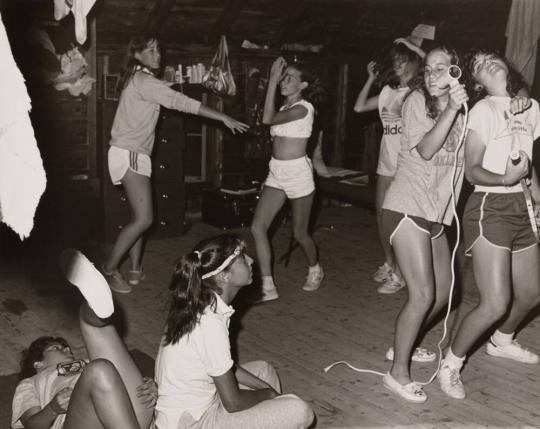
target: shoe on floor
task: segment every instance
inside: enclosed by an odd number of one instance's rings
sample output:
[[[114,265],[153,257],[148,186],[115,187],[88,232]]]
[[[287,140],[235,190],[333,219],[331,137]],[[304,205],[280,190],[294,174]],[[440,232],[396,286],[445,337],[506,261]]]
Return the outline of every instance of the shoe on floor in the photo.
[[[78,288],[90,307],[97,316],[104,319],[112,315],[114,311],[114,306],[111,291],[107,282],[103,276],[86,257],[86,256],[76,249],[65,249],[60,256],[60,265],[63,273],[68,281]]]
[[[319,289],[324,278],[325,274],[321,266],[318,270],[308,272],[306,280],[302,288],[305,291],[314,291]]]
[[[437,356],[436,353],[430,351],[425,348],[417,347],[414,351],[412,355],[412,361],[419,362],[434,362]],[[385,356],[387,360],[393,361],[394,357],[394,350],[391,346],[386,352]]]
[[[442,391],[452,398],[455,399],[464,399],[466,396],[465,390],[460,377],[460,369],[454,368],[450,366],[445,364],[443,360],[442,365],[437,375],[438,380]]]
[[[142,269],[138,270],[129,270],[127,274],[127,279],[129,284],[134,286],[139,285],[140,281],[144,280],[146,276]]]
[[[400,280],[393,272],[383,283],[380,287],[377,288],[377,292],[381,294],[393,294],[404,288],[406,284],[404,280]]]
[[[257,304],[266,302],[278,299],[279,297],[277,290],[277,289],[274,285],[274,287],[263,288],[262,287],[260,296],[250,302],[254,303],[252,304]]]
[[[427,397],[422,387],[419,383],[415,382],[411,382],[405,385],[400,384],[397,380],[395,380],[389,372],[383,376],[383,385],[394,393],[398,395],[402,398],[410,402],[417,403],[423,403],[427,401]]]
[[[374,272],[373,280],[380,283],[384,282],[387,278],[391,276],[392,272],[392,268],[389,266],[387,262],[386,261],[383,265],[379,266],[375,273]]]
[[[494,343],[491,338],[487,344],[486,349],[487,354],[491,356],[500,357],[514,360],[522,363],[533,364],[537,364],[539,361],[539,355],[533,352],[522,346],[514,339],[510,344],[503,346],[499,346]]]
[[[102,272],[111,290],[118,293],[125,294],[130,293],[132,290],[131,286],[128,284],[118,269],[115,270],[110,273],[106,271],[102,265]]]

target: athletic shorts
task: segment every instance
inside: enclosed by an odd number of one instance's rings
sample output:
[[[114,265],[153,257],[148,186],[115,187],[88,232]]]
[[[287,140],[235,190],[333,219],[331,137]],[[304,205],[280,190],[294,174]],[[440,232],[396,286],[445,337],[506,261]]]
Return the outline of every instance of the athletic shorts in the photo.
[[[382,209],[382,213],[381,220],[384,237],[387,237],[390,244],[391,244],[394,236],[404,222],[410,222],[419,230],[429,235],[432,240],[433,240],[441,236],[444,232],[444,226],[440,223],[432,222],[420,217],[410,215],[385,209]]]
[[[127,172],[128,168],[134,172],[151,178],[152,169],[151,158],[147,155],[134,152],[114,146],[110,146],[108,153],[108,163],[110,176],[113,184],[117,185],[121,184],[121,180]]]
[[[288,198],[292,199],[304,197],[314,192],[315,188],[312,163],[308,156],[304,156],[293,160],[278,160],[272,157],[269,164],[269,173],[264,184],[266,186],[278,189],[284,191]]]
[[[468,199],[465,208],[463,219],[465,254],[471,257],[471,250],[475,243],[483,236],[491,245],[509,250],[511,252],[517,252],[525,250],[537,244],[529,219],[524,193],[497,193],[473,192]]]

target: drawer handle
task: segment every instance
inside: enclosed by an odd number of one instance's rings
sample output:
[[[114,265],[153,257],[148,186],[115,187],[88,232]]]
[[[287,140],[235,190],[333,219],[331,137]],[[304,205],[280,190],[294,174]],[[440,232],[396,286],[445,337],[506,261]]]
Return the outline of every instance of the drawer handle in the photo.
[[[117,229],[120,230],[124,229],[123,228],[123,225],[117,225]]]
[[[164,199],[168,199],[169,197],[170,196],[166,193],[163,193],[161,197]]]
[[[162,137],[160,141],[162,143],[169,143],[170,139],[166,137]]]
[[[168,168],[169,168],[168,164],[160,164],[159,167],[159,169],[164,170]]]
[[[127,197],[123,195],[120,197],[120,199],[122,202],[126,202],[127,201]]]
[[[164,226],[162,227],[168,226],[168,222],[163,220],[162,220],[159,222],[160,226]]]

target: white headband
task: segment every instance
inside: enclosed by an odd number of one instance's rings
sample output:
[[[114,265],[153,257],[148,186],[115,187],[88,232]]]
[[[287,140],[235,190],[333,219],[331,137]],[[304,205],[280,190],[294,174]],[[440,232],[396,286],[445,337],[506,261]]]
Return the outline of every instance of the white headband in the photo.
[[[240,246],[237,246],[231,255],[226,258],[221,265],[214,270],[209,272],[202,275],[201,278],[204,279],[211,277],[221,272],[226,268],[228,267],[231,262],[236,256],[240,255],[241,251],[242,250]]]

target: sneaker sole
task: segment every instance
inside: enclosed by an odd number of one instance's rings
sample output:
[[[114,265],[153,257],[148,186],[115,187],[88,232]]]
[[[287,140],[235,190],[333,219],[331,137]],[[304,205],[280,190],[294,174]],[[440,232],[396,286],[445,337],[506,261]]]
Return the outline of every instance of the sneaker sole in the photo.
[[[405,394],[402,389],[402,385],[397,382],[394,378],[387,373],[383,378],[383,384],[385,388],[386,388],[396,395],[405,400],[412,403],[421,404],[427,402],[427,396],[420,397],[414,396],[410,396]]]
[[[65,278],[72,284],[77,287],[91,308],[99,318],[106,318],[112,315],[114,311],[114,307],[111,290],[106,280],[99,271],[86,257],[83,253],[75,249],[65,249],[60,256],[60,265]]]

